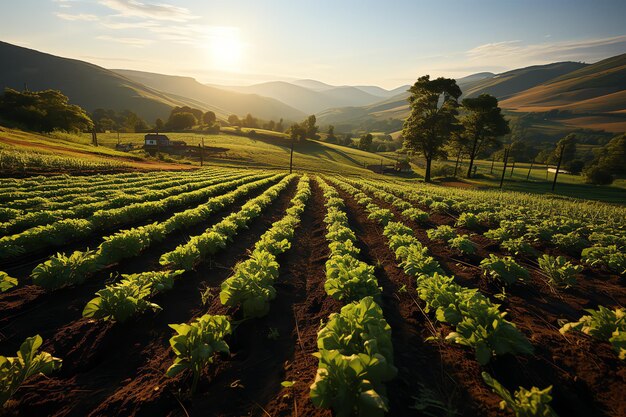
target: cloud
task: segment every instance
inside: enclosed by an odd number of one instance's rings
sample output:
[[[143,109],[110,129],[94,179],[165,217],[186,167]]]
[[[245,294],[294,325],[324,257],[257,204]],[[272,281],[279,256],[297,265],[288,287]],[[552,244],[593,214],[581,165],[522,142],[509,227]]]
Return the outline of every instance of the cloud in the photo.
[[[505,41],[481,45],[467,51],[466,56],[471,63],[479,62],[486,66],[500,66],[511,67],[517,65],[530,65],[534,64],[568,60],[575,61],[594,62],[604,58],[622,53],[626,50],[626,35],[606,38],[590,39],[573,41],[549,42],[534,44],[523,44],[520,40]]]
[[[138,47],[142,47],[150,44],[154,41],[147,39],[127,37],[115,37],[106,35],[102,35],[97,37],[97,39],[107,41],[115,42],[132,46]]]
[[[81,13],[77,14],[71,14],[56,12],[55,15],[60,18],[64,20],[73,21],[96,21],[99,19],[98,16],[91,14],[85,14]]]
[[[124,17],[133,17],[180,22],[187,22],[198,17],[192,15],[188,9],[167,4],[152,4],[144,3],[134,0],[99,0],[101,4],[117,12]]]

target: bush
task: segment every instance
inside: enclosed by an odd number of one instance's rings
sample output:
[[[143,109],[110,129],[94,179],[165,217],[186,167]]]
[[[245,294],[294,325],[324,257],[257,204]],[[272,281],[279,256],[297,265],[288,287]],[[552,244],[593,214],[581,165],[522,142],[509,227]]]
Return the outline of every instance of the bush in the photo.
[[[584,171],[585,181],[586,183],[598,185],[608,185],[613,183],[614,179],[613,175],[609,171],[609,170],[601,166],[595,165]]]

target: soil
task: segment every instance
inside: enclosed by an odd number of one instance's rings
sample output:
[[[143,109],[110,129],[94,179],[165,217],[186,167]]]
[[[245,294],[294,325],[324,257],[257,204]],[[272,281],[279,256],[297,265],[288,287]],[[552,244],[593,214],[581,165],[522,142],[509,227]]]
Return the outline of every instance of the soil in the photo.
[[[295,181],[221,253],[180,277],[173,289],[153,298],[164,310],[157,313],[147,313],[121,324],[81,318],[83,305],[106,283],[110,272],[130,273],[159,268],[158,257],[240,207],[243,200],[210,217],[203,225],[176,233],[138,257],[121,262],[81,285],[48,294],[29,284],[0,295],[0,354],[13,354],[22,339],[38,332],[44,339],[43,349],[64,360],[62,370],[47,376],[31,377],[0,413],[9,416],[200,416],[332,416],[331,411],[315,409],[308,395],[317,370],[316,345],[320,323],[343,304],[327,296],[323,288],[328,251],[323,193],[315,181],[311,181],[312,191],[290,249],[278,257],[281,273],[275,284],[277,295],[266,318],[243,320],[239,309],[223,307],[219,299],[220,284],[230,275],[233,267],[246,258],[261,234],[283,215],[296,189]],[[575,334],[559,334],[560,320],[578,320],[584,308],[626,304],[626,292],[622,278],[599,270],[584,268],[577,285],[569,289],[552,290],[531,260],[518,259],[531,271],[531,281],[506,288],[504,299],[495,298],[504,291],[500,285],[483,277],[477,264],[490,253],[502,254],[497,244],[482,236],[472,236],[479,253],[468,257],[449,249],[446,243],[429,240],[425,229],[441,224],[454,225],[453,216],[431,213],[427,226],[403,218],[395,208],[375,198],[376,203],[392,212],[415,231],[415,235],[450,274],[467,287],[477,288],[508,312],[507,317],[531,340],[536,352],[527,357],[506,355],[481,368],[470,349],[442,340],[452,329],[435,321],[415,292],[416,282],[399,268],[379,225],[367,218],[366,210],[342,190],[350,225],[355,232],[361,259],[373,266],[382,292],[379,301],[392,332],[397,377],[386,385],[391,417],[444,415],[442,410],[455,411],[458,416],[504,417],[512,414],[499,410],[500,399],[483,382],[480,373],[485,370],[510,389],[553,386],[553,407],[560,416],[626,416],[626,369],[608,343]],[[167,324],[188,322],[204,313],[230,315],[234,333],[228,340],[231,354],[219,356],[205,369],[193,397],[188,392],[192,380],[189,371],[170,379],[164,376],[174,357],[168,342],[173,333]],[[293,387],[281,387],[281,381],[294,381]],[[457,227],[457,232],[471,232]]]

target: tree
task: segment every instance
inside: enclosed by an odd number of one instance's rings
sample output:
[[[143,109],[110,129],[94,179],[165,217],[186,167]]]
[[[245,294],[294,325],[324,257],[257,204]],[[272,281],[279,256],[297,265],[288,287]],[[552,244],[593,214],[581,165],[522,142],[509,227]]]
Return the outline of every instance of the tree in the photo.
[[[278,132],[283,132],[284,130],[283,122],[283,118],[280,118],[279,122],[276,125],[275,130]]]
[[[250,113],[248,113],[243,121],[243,125],[244,127],[253,128],[259,128],[257,119],[253,117]]]
[[[91,130],[94,126],[92,120],[81,107],[69,103],[69,98],[57,90],[29,91],[20,92],[6,87],[0,99],[0,117],[8,121],[20,124],[31,130],[45,132],[49,132],[55,129],[69,131]]]
[[[610,171],[605,167],[601,165],[595,165],[590,167],[584,171],[585,182],[588,183],[598,185],[607,185],[611,184],[614,180],[614,178]]]
[[[368,133],[360,137],[359,144],[359,149],[367,151],[369,151],[371,147],[373,140],[373,136],[369,133]]]
[[[423,155],[426,161],[425,182],[431,182],[431,165],[434,158],[447,156],[444,147],[453,131],[458,130],[457,117],[458,98],[461,94],[461,90],[457,85],[455,80],[441,77],[431,81],[428,74],[419,78],[415,84],[409,89],[410,95],[408,99],[411,111],[403,126],[404,146]]]
[[[157,118],[155,122],[155,128],[157,132],[160,131],[162,131],[164,128],[164,123],[161,118]]]
[[[316,126],[316,119],[315,115],[310,115],[302,124],[302,125],[306,131],[305,135],[307,139],[308,138],[312,139],[316,139],[317,137],[318,126]]]
[[[561,166],[562,162],[566,159],[566,155],[569,159],[575,155],[575,138],[576,138],[574,134],[569,134],[558,142],[556,147],[555,154],[558,155],[558,160],[554,178],[552,186],[552,191],[554,191],[557,181],[558,176]]]
[[[334,133],[334,127],[333,125],[329,125],[328,128],[326,141],[330,143],[337,143],[337,138]]]
[[[288,131],[292,140],[304,141],[306,139],[306,135],[307,131],[305,127],[302,124],[294,123],[289,129]]]
[[[176,113],[189,113],[193,114],[197,122],[196,123],[202,120],[203,120],[203,116],[204,114],[201,110],[189,107],[190,106],[184,106],[182,107],[176,107],[171,111],[171,115],[175,114]]]
[[[467,174],[467,178],[471,178],[474,161],[479,152],[485,147],[490,145],[501,146],[498,138],[510,132],[508,123],[502,115],[499,107],[497,98],[488,94],[482,94],[475,98],[465,98],[462,102],[462,106],[467,113],[461,118],[461,122],[464,129],[460,137],[464,140],[469,158],[469,164]]]
[[[140,117],[135,113],[129,110],[124,110],[119,117],[121,121],[120,125],[123,127],[126,132],[139,132],[147,130],[148,126],[146,122]]]
[[[216,121],[216,114],[212,111],[208,111],[203,115],[202,119],[204,123],[210,126],[214,124]]]
[[[178,112],[172,114],[166,124],[166,127],[171,130],[180,130],[189,129],[196,125],[197,121],[195,117],[192,113],[188,113],[184,112],[182,113]]]
[[[227,120],[230,125],[233,126],[240,126],[242,125],[241,120],[237,117],[239,116],[232,114],[234,115],[229,115]]]

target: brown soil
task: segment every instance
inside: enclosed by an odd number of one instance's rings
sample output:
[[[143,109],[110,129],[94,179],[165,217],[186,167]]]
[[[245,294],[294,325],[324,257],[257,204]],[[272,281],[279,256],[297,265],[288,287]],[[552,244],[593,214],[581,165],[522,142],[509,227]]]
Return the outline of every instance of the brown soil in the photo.
[[[164,309],[156,314],[145,314],[122,324],[99,322],[80,318],[80,310],[76,311],[75,319],[60,328],[44,342],[43,349],[64,359],[63,369],[49,377],[35,377],[29,380],[28,389],[20,390],[10,402],[6,411],[8,415],[31,416],[53,415],[57,416],[118,415],[130,416],[141,415],[169,415],[172,410],[180,410],[176,392],[184,391],[189,385],[185,375],[170,379],[164,377],[164,372],[174,359],[168,341],[173,332],[166,324],[186,322],[204,312],[201,300],[199,288],[216,287],[227,277],[235,264],[247,256],[247,251],[273,222],[282,217],[295,191],[295,182],[293,182],[265,212],[262,217],[254,220],[247,231],[240,233],[232,243],[214,259],[199,266],[198,270],[183,275],[171,291],[159,295],[153,300]],[[205,385],[200,384],[199,392],[208,385],[205,380]]]
[[[547,285],[541,273],[529,263],[522,262],[531,272],[531,281],[525,285],[517,284],[506,289],[506,299],[494,301],[502,305],[502,310],[508,312],[508,318],[527,336],[536,349],[535,355],[527,357],[509,355],[495,359],[484,369],[509,388],[553,385],[553,406],[559,415],[578,416],[626,416],[626,402],[623,398],[623,393],[626,388],[626,367],[619,359],[608,343],[575,334],[561,335],[558,330],[560,320],[575,321],[583,314],[582,308],[596,308],[599,304],[611,306],[626,304],[626,289],[619,284],[619,277],[586,268],[577,285],[570,289],[554,291]],[[413,229],[418,240],[424,244],[447,272],[454,275],[462,285],[480,289],[484,294],[492,297],[502,292],[502,286],[485,278],[478,267],[479,262],[490,253],[501,254],[496,243],[482,236],[471,237],[479,246],[478,254],[469,258],[450,249],[445,242],[428,240],[425,227],[403,218],[393,206],[376,199],[377,204],[394,212],[395,216]],[[474,400],[485,399],[487,404],[480,406],[482,415],[499,415],[499,411],[492,405],[498,405],[491,393],[484,394],[485,386],[480,375],[481,369],[466,349],[464,357],[470,362],[465,365],[454,351],[462,347],[444,348],[442,354],[457,382],[464,387]],[[451,217],[434,213],[430,217],[431,227],[441,224],[453,224]]]

